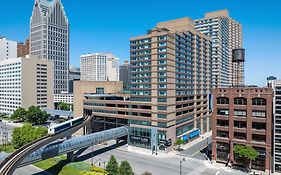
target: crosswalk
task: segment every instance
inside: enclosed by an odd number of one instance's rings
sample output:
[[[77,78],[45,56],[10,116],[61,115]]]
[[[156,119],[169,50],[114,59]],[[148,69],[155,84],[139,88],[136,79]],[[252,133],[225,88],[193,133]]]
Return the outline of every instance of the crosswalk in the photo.
[[[204,162],[204,160],[197,159],[192,157],[192,156],[184,154],[177,154],[183,157],[183,159],[184,157],[186,161],[190,161],[195,162],[199,164],[205,163]]]
[[[192,157],[186,156],[185,155],[185,159],[191,161],[201,164],[203,163],[203,160],[197,159]]]

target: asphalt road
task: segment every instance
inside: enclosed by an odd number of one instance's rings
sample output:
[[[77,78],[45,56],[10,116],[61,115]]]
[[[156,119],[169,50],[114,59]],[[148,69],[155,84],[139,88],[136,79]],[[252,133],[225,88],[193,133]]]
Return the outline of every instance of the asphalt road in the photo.
[[[123,148],[113,149],[110,150],[100,145],[96,145],[94,147],[94,151],[92,154],[92,148],[89,148],[82,153],[80,157],[80,161],[85,161],[89,163],[94,162],[98,166],[100,162],[101,167],[103,167],[103,162],[108,162],[111,155],[114,155],[119,162],[125,160],[129,161],[136,175],[140,175],[146,171],[150,172],[154,175],[178,175],[180,172],[180,160],[182,160],[184,156],[180,156],[178,155],[170,157],[161,157],[146,155],[139,153],[125,151]],[[206,161],[199,160],[189,157],[185,157],[185,161],[182,162],[182,175],[230,175],[228,174],[235,175],[242,175],[244,174],[238,171],[235,171],[229,168],[215,167]],[[93,159],[90,158],[94,155]]]

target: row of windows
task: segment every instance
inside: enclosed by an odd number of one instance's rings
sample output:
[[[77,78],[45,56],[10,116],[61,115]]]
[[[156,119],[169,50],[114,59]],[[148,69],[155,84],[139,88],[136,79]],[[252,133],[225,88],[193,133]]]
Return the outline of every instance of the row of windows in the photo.
[[[252,105],[265,106],[266,104],[266,99],[262,98],[253,98],[252,101]],[[247,99],[242,97],[237,97],[235,98],[234,99],[234,104],[237,105],[247,105]],[[229,98],[225,97],[218,97],[217,100],[217,104],[229,104]]]

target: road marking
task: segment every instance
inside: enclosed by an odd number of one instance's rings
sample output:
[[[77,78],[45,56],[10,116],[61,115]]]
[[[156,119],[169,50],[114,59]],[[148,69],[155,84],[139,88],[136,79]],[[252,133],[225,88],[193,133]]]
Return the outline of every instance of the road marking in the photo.
[[[215,175],[218,175],[220,172],[221,171],[217,171]]]

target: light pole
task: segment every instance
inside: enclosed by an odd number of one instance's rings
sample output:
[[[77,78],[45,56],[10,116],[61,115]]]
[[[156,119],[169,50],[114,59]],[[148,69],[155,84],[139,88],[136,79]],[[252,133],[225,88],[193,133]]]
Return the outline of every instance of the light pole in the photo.
[[[184,157],[181,161],[180,159],[180,175],[182,175],[182,162],[186,161],[185,160],[185,159]]]
[[[94,149],[93,151],[94,147],[93,149],[94,144],[92,140],[92,145],[91,158],[91,164],[93,167],[93,153]]]

